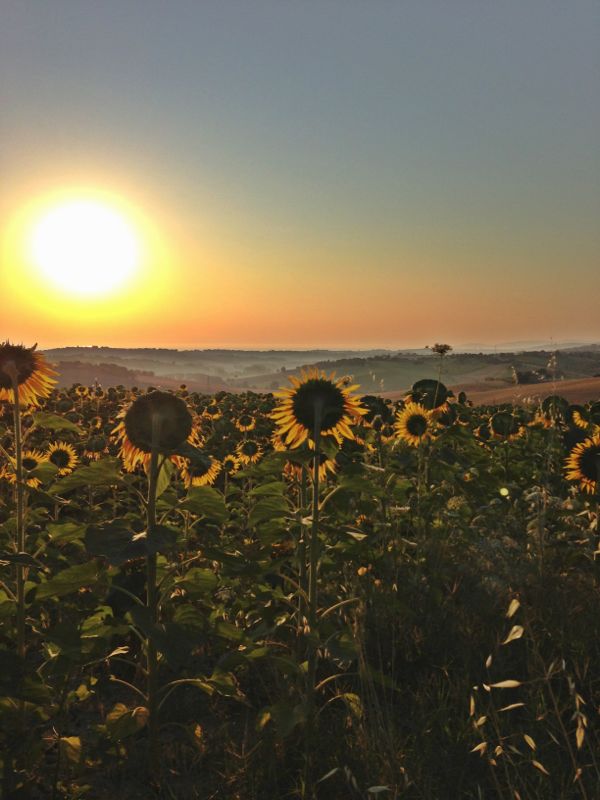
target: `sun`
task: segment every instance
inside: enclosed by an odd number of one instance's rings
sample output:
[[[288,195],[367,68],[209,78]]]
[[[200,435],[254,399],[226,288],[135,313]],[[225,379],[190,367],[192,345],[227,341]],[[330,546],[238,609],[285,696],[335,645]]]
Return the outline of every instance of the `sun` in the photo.
[[[29,239],[31,260],[42,277],[56,288],[68,294],[91,298],[113,293],[130,281],[137,271],[140,263],[140,246],[135,230],[122,213],[107,204],[92,199],[74,199],[60,204],[48,210],[34,223]]]

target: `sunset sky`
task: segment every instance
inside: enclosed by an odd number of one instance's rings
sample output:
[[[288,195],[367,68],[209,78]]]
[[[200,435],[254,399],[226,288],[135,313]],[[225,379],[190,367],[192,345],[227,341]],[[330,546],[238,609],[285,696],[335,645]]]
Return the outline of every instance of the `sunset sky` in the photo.
[[[439,341],[497,343],[528,339],[600,341],[600,4],[595,0],[509,0],[501,2],[422,0],[172,0],[3,0],[0,16],[0,339],[51,346],[74,344],[183,347],[411,347]],[[114,215],[116,234],[66,213],[63,229],[39,227],[58,209],[86,205]],[[84,283],[62,271],[64,251],[78,241]],[[99,291],[97,282],[126,269],[130,255],[136,267],[113,289]]]

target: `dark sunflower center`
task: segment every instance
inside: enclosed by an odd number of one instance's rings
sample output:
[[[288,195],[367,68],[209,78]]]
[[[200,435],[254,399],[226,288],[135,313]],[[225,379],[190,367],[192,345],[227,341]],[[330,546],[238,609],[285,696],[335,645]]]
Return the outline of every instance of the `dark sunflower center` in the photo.
[[[579,456],[579,469],[583,476],[589,480],[594,482],[598,480],[598,467],[600,456],[600,445],[591,445]]]
[[[253,440],[249,440],[244,442],[242,446],[242,451],[244,455],[249,456],[253,456],[257,454],[258,450],[258,445]]]
[[[187,470],[191,478],[198,478],[202,477],[207,474],[210,469],[212,465],[208,462],[205,466],[199,463],[197,464],[188,464]]]
[[[55,450],[50,454],[49,459],[54,465],[61,469],[69,465],[70,461],[70,456],[67,451],[58,449],[59,450]]]
[[[22,463],[23,467],[26,471],[30,471],[34,469],[38,466],[38,460],[32,457],[24,457]]]
[[[239,419],[239,424],[244,427],[249,427],[247,426],[251,425],[253,420],[251,416],[247,415],[241,415]]]
[[[18,384],[21,385],[32,375],[36,367],[36,362],[33,350],[17,345],[6,344],[0,344],[0,388],[4,389],[8,389],[12,388],[12,380],[9,374],[4,371],[4,367],[12,362],[16,368]]]
[[[405,423],[406,429],[412,436],[422,437],[428,429],[428,421],[426,417],[421,414],[412,414],[407,419]]]
[[[151,452],[152,448],[153,426],[153,417],[156,418],[157,447],[159,451],[166,452],[173,451],[186,441],[192,431],[192,418],[184,401],[168,393],[156,390],[148,394],[138,397],[132,404],[125,416],[124,422],[127,436],[133,445],[144,452]]]
[[[345,409],[345,398],[342,390],[329,380],[321,378],[311,378],[298,387],[294,394],[292,404],[295,420],[312,433],[315,428],[318,409],[320,413],[320,432],[330,430],[336,426],[343,418]]]

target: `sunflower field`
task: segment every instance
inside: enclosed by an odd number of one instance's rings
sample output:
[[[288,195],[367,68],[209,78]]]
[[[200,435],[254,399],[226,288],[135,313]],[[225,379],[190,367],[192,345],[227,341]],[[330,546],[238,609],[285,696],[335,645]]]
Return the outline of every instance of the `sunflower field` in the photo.
[[[598,513],[600,504],[600,402],[575,406],[554,393],[538,406],[474,407],[462,392],[457,398],[437,379],[419,381],[398,402],[360,393],[352,378],[305,370],[274,394],[173,392],[79,385],[57,390],[52,369],[35,349],[0,343],[0,748],[2,798],[150,798],[247,800],[381,798],[414,800],[600,798],[600,577]]]

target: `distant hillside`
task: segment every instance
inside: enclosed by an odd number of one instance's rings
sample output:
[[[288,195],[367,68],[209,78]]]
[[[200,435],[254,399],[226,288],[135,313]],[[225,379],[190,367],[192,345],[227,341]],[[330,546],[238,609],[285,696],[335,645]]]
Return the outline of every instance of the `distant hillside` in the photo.
[[[167,376],[158,376],[152,371],[131,370],[115,364],[93,364],[77,361],[61,361],[55,365],[58,375],[58,385],[62,387],[68,387],[76,383],[91,387],[97,383],[104,387],[122,385],[128,388],[135,386],[146,388],[150,386],[167,389],[176,389],[181,385],[181,381]],[[227,389],[227,384],[217,377],[208,375],[199,376],[186,384],[190,390],[209,393]]]
[[[236,391],[271,391],[287,383],[288,375],[299,373],[302,367],[315,366],[339,376],[350,375],[364,393],[397,392],[406,390],[418,379],[437,377],[440,366],[439,357],[429,350],[394,352],[382,350],[360,351],[285,351],[197,350],[74,347],[45,351],[50,361],[60,363],[61,381],[64,385],[76,382],[91,384],[96,379],[105,386],[113,384],[172,387],[185,383],[192,390],[211,392],[223,389]],[[589,345],[557,351],[544,350],[513,352],[450,353],[442,362],[442,380],[450,386],[467,385],[480,387],[482,391],[497,387],[511,388],[517,380],[528,387],[540,381],[588,379],[600,374],[600,346]]]

